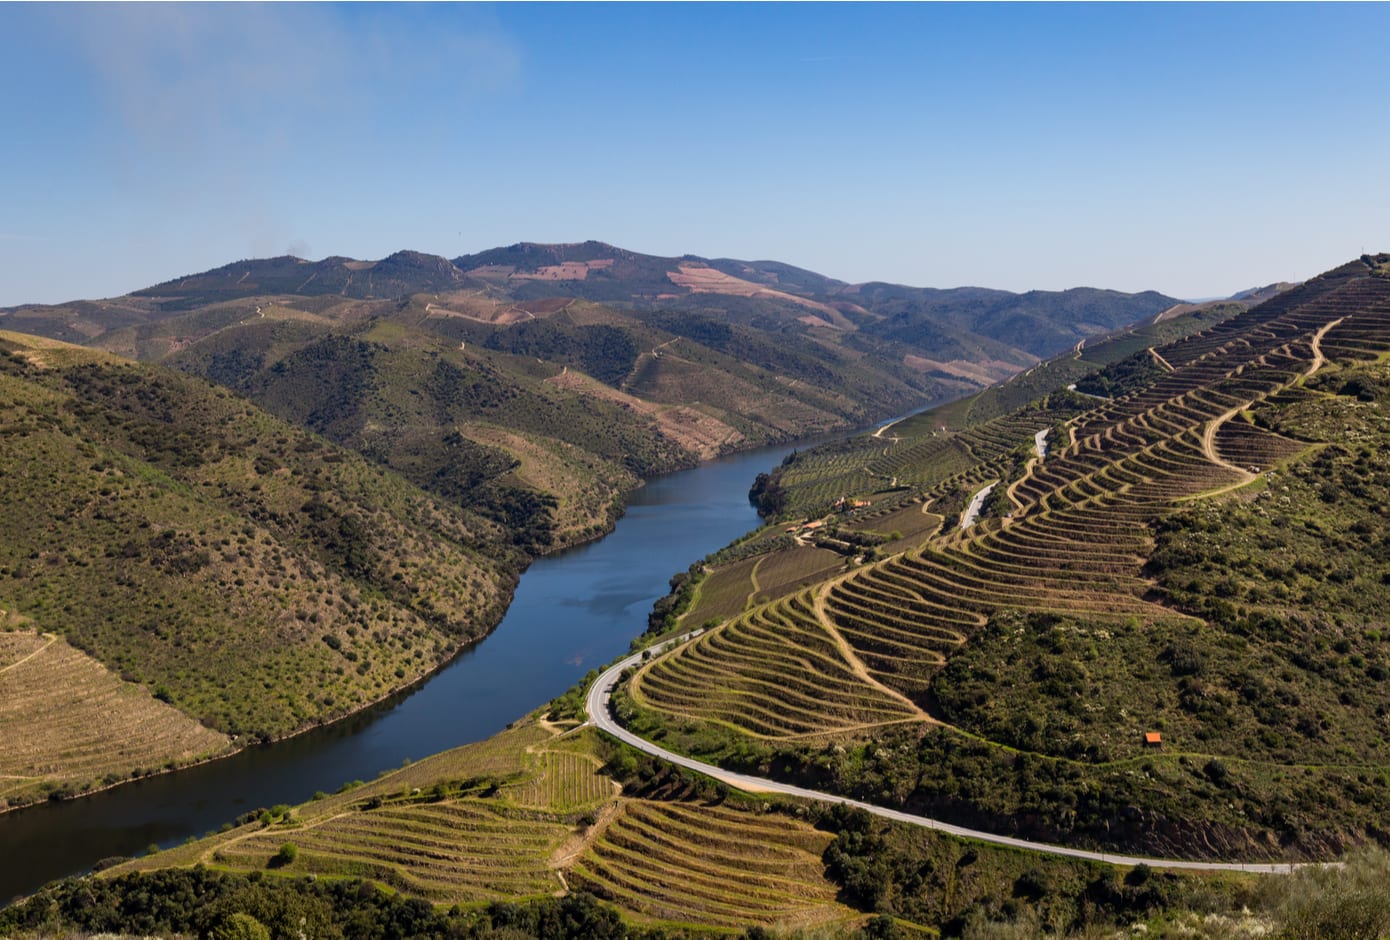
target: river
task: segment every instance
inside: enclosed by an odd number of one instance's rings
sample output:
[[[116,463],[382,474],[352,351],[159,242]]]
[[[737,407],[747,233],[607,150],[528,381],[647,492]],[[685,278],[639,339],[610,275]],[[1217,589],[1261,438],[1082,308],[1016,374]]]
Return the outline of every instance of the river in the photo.
[[[57,878],[85,871],[106,857],[137,855],[153,843],[167,847],[212,830],[251,809],[306,801],[317,791],[332,791],[346,781],[371,779],[385,769],[488,736],[569,688],[590,670],[616,658],[643,629],[653,602],[667,592],[669,576],[760,524],[746,494],[756,474],[775,465],[793,445],[739,454],[654,480],[634,493],[616,529],[603,539],[535,562],[521,578],[512,604],[498,629],[413,691],[342,722],[280,743],[255,747],[213,763],[136,782],[77,800],[46,804],[0,816],[0,905]]]

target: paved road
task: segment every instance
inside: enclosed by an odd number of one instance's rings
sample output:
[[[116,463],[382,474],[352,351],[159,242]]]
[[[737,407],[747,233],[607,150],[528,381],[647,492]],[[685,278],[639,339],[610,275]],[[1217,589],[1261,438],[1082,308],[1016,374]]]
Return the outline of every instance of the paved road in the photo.
[[[1096,395],[1080,391],[1075,383],[1073,383],[1066,386],[1067,390],[1086,397],[1096,399],[1101,401],[1110,402],[1114,399],[1104,396]]]
[[[612,718],[609,706],[611,692],[623,671],[642,662],[643,654],[637,653],[612,665],[600,675],[588,692],[586,710],[591,724],[636,749],[676,765],[705,775],[740,790],[755,793],[773,793],[860,808],[874,815],[903,823],[919,826],[963,838],[1029,851],[1124,866],[1147,865],[1154,868],[1174,869],[1243,871],[1254,873],[1285,873],[1302,866],[1296,863],[1255,863],[1199,861],[1133,856],[1093,851],[1049,844],[965,828],[934,819],[878,806],[849,798],[725,770],[667,750],[631,733]],[[699,635],[700,630],[668,641],[651,649],[654,656]]]
[[[977,492],[960,518],[959,529],[967,529],[977,521],[985,501],[996,486],[998,481],[993,481]]]

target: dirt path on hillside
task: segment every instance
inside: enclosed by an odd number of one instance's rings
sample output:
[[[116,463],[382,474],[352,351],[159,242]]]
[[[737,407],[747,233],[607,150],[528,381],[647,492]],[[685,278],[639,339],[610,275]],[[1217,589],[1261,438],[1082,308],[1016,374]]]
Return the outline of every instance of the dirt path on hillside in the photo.
[[[756,561],[750,570],[749,577],[749,581],[752,589],[745,598],[744,609],[747,610],[755,604],[756,598],[762,589],[758,576],[759,569],[768,556],[765,554]]]
[[[1207,424],[1202,435],[1202,449],[1204,454],[1211,462],[1241,475],[1243,482],[1248,482],[1259,476],[1246,468],[1236,465],[1222,458],[1215,447],[1215,436],[1221,426],[1254,404],[1252,400],[1227,411]],[[1339,318],[1327,323],[1314,332],[1309,342],[1312,358],[1306,371],[1301,376],[1302,381],[1314,375],[1325,364],[1327,360],[1321,349],[1321,341],[1331,329],[1340,324],[1346,318]],[[1223,491],[1235,487],[1222,488]]]
[[[822,584],[814,591],[812,608],[819,624],[831,638],[852,672],[866,684],[882,692],[906,707],[912,715],[921,721],[935,725],[943,724],[921,708],[909,698],[874,678],[847,640],[832,623],[827,606],[828,595],[834,587],[854,576],[858,572],[849,572]]]
[[[625,801],[615,795],[614,799],[603,806],[592,824],[566,838],[554,851],[546,863],[554,872],[568,891],[568,884],[564,877],[563,870],[573,864],[598,838],[617,815]]]
[[[57,640],[57,635],[47,635],[47,641],[44,645],[33,651],[16,661],[0,669],[0,675],[23,664],[36,657],[50,648]]]
[[[1209,422],[1204,429],[1201,442],[1203,454],[1211,462],[1240,475],[1243,482],[1248,482],[1256,478],[1257,474],[1251,473],[1247,468],[1236,465],[1222,458],[1215,447],[1215,436],[1221,426],[1252,405],[1253,401],[1236,406]]]
[[[904,419],[902,417],[888,422],[876,429],[872,436],[876,439],[881,439],[884,432]],[[897,443],[898,439],[896,436],[892,440]]]
[[[1155,362],[1168,372],[1171,373],[1176,371],[1175,367],[1170,364],[1165,358],[1160,355],[1154,347],[1148,347],[1148,351]]]
[[[1321,341],[1331,329],[1342,323],[1346,318],[1342,317],[1327,323],[1313,334],[1310,343],[1310,347],[1313,354],[1313,358],[1308,369],[1304,374],[1305,379],[1315,374],[1327,361],[1321,350]]]
[[[1033,457],[1028,460],[1021,475],[1007,487],[1005,494],[1015,512],[1022,512],[1025,507],[1023,501],[1017,497],[1017,491],[1023,483],[1030,478],[1039,458]],[[1008,524],[1011,520],[1005,519],[1004,524]]]

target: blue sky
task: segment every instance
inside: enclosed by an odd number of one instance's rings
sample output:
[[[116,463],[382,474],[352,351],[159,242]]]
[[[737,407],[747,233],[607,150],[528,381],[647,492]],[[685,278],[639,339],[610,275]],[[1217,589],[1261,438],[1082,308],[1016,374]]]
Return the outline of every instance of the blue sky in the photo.
[[[604,240],[642,252],[781,260],[849,281],[885,280],[939,288],[972,284],[1018,290],[1089,285],[1202,297],[1315,274],[1365,251],[1390,250],[1390,120],[1385,119],[1390,5],[875,5],[355,5],[0,5],[0,305],[113,295],[242,258],[275,255],[381,257],[403,247],[452,256],[521,241]]]

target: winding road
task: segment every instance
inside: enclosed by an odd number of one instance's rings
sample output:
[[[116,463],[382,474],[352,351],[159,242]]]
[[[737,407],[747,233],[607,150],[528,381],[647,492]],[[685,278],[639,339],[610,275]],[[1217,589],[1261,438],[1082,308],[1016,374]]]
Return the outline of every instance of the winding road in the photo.
[[[1146,857],[1094,851],[1039,842],[962,827],[931,818],[879,806],[854,799],[726,770],[662,748],[628,731],[613,718],[609,707],[611,694],[624,671],[643,662],[646,652],[638,652],[614,663],[597,678],[587,694],[585,705],[590,724],[633,748],[683,768],[702,774],[736,789],[752,793],[770,793],[855,807],[877,816],[897,822],[918,826],[958,837],[1016,849],[1121,866],[1145,865],[1154,868],[1211,871],[1215,870],[1273,874],[1286,873],[1312,863],[1262,863],[1218,862]],[[697,630],[649,648],[650,656],[659,655],[695,638],[705,631]]]
[[[976,493],[961,517],[959,526],[962,530],[967,529],[977,521],[984,505],[985,501],[998,483],[997,480],[988,484]]]
[[[989,844],[1052,855],[1122,866],[1146,865],[1153,868],[1210,871],[1236,871],[1265,874],[1288,873],[1298,868],[1337,863],[1295,863],[1227,862],[1135,856],[1068,847],[966,828],[928,817],[894,810],[850,798],[727,770],[666,750],[628,731],[611,716],[610,695],[625,670],[700,636],[704,630],[696,630],[629,656],[608,667],[595,681],[585,700],[588,723],[639,751],[707,776],[736,789],[753,793],[770,793],[851,806],[883,818]],[[1255,475],[1222,459],[1215,449],[1215,431],[1251,403],[1246,403],[1209,422],[1203,433],[1202,447],[1206,457],[1249,478]],[[1326,362],[1320,345],[1327,332],[1343,321],[1339,318],[1314,332],[1309,341],[1312,359],[1302,378],[1312,376]],[[961,528],[970,526],[995,483],[979,491],[962,517]],[[1037,460],[1044,456],[1047,431],[1039,431],[1034,439]],[[1155,353],[1155,359],[1164,365],[1169,365]],[[1084,340],[1075,347],[1079,354]]]

